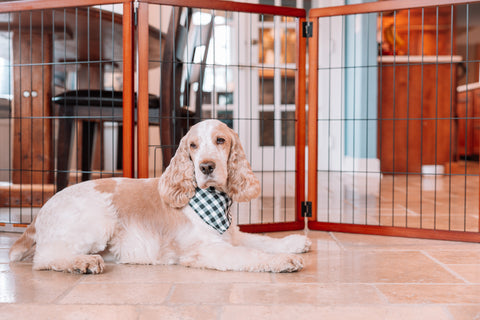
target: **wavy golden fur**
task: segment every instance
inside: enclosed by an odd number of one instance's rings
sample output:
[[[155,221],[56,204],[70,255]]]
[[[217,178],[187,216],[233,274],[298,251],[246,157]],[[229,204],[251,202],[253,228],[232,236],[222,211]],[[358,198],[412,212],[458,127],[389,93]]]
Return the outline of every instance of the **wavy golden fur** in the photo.
[[[197,186],[194,171],[194,164],[190,152],[189,144],[193,136],[197,136],[199,133],[198,127],[193,127],[181,140],[175,155],[172,159],[170,164],[162,176],[159,188],[163,199],[174,208],[180,208],[186,205],[195,192]],[[226,145],[229,145],[228,152],[227,170],[228,176],[226,189],[226,193],[236,202],[247,202],[257,197],[260,193],[260,183],[252,171],[241,144],[237,133],[232,130],[222,123],[218,122],[211,133],[214,138],[220,136],[230,138]]]

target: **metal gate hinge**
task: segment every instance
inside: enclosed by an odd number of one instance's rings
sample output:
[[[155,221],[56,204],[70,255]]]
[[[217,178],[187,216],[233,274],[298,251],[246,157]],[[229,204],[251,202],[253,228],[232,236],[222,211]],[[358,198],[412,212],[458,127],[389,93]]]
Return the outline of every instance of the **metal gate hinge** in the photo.
[[[302,217],[312,217],[312,202],[308,201],[301,203],[301,209]]]
[[[134,25],[137,26],[138,24],[138,11],[139,3],[140,2],[136,1],[134,3]]]
[[[302,35],[304,38],[308,38],[312,37],[313,33],[313,23],[311,22],[306,21],[302,23]]]

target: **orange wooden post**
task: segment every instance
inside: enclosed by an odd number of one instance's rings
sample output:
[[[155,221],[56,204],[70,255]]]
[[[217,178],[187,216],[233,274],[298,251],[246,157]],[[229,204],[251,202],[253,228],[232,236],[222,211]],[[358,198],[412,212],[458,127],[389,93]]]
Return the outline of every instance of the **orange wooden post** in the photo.
[[[140,3],[138,10],[138,83],[138,92],[137,125],[138,153],[138,167],[137,178],[148,178],[148,127],[149,123],[148,114],[148,54],[149,45],[148,40],[149,35],[148,12],[148,3]]]
[[[296,161],[296,204],[297,220],[303,221],[301,206],[305,199],[305,158],[306,136],[306,97],[306,39],[303,35],[302,29],[303,23],[307,20],[302,17],[299,21],[296,43],[297,48],[296,49],[297,54],[296,61],[297,68],[296,73],[296,87],[295,91],[296,97],[296,116],[295,139]]]
[[[133,3],[124,3],[123,6],[123,176],[125,177],[134,178],[134,144],[133,142],[134,136],[134,54],[133,9]]]
[[[308,189],[308,198],[312,205],[312,216],[309,221],[317,221],[317,139],[318,131],[317,126],[318,104],[318,17],[312,20],[312,36],[309,40],[309,78],[308,95],[309,99],[308,104],[309,107],[308,112]]]

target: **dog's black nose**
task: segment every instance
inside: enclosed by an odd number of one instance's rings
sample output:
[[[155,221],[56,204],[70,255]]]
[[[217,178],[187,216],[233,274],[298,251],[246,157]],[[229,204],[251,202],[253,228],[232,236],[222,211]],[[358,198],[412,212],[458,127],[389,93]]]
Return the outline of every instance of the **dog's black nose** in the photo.
[[[212,173],[215,169],[216,166],[214,162],[208,161],[210,162],[205,162],[200,164],[200,169],[203,174],[208,175]]]

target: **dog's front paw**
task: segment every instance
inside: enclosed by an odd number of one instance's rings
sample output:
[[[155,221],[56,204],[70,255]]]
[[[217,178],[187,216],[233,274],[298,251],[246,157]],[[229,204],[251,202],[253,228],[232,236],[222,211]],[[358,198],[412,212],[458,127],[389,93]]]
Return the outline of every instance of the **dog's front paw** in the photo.
[[[284,244],[285,252],[292,253],[304,253],[309,251],[311,247],[312,243],[310,239],[307,237],[303,235],[294,234],[283,238]]]
[[[291,272],[295,272],[303,269],[304,263],[303,258],[297,255],[293,254],[279,254],[274,257],[271,261],[270,268],[266,271],[282,273]]]

